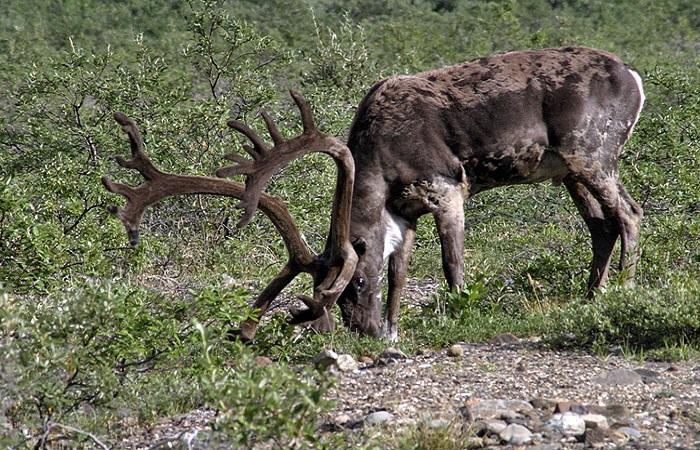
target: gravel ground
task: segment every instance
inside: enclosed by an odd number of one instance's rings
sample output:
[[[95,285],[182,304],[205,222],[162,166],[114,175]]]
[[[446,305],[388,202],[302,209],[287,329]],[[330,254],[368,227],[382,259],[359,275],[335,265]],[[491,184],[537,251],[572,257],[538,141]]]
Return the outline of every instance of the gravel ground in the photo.
[[[512,411],[513,416],[502,422],[523,424],[536,434],[526,445],[515,446],[492,434],[483,433],[473,442],[487,448],[519,448],[536,450],[599,448],[700,449],[700,360],[671,363],[636,362],[619,356],[599,357],[584,353],[547,350],[540,345],[537,338],[520,339],[511,335],[503,335],[488,343],[477,344],[461,343],[447,349],[359,363],[356,369],[346,371],[332,370],[339,382],[328,395],[337,402],[334,410],[329,413],[322,429],[358,435],[368,428],[367,419],[373,412],[386,411],[388,419],[384,424],[389,434],[420,423],[464,424],[470,429],[479,430],[473,413],[483,400],[522,401],[535,406],[531,412]],[[123,448],[174,448],[188,448],[185,442],[201,442],[196,448],[206,448],[202,441],[207,435],[206,428],[216,415],[211,410],[198,410],[188,414],[163,420],[151,428],[123,440]],[[605,434],[591,440],[552,432],[545,425],[555,412],[576,411],[582,414],[601,411],[607,408],[616,414],[606,414],[609,427]],[[437,288],[437,283],[428,281],[410,281],[406,293],[410,303],[415,303]],[[283,299],[275,309],[288,307],[291,299]],[[636,433],[632,436],[614,431],[631,429]]]
[[[328,414],[324,429],[358,434],[367,428],[366,417],[375,411],[388,411],[393,417],[383,425],[394,431],[419,423],[472,423],[466,411],[483,399],[521,400],[536,405],[536,413],[518,422],[532,428],[533,420],[542,424],[563,404],[609,407],[624,411],[611,424],[611,429],[626,426],[638,431],[638,439],[613,439],[608,436],[597,444],[586,444],[582,439],[550,433],[520,447],[516,447],[493,438],[476,441],[488,448],[521,448],[527,449],[588,448],[700,449],[700,360],[675,363],[638,363],[615,356],[603,358],[581,353],[543,350],[534,339],[515,340],[506,335],[507,344],[458,344],[464,353],[451,356],[447,350],[428,352],[388,361],[383,359],[361,364],[353,371],[334,371],[339,383],[329,394],[336,402],[336,408]],[[195,435],[195,430],[205,430],[214,416],[214,411],[198,410],[186,415],[163,420],[151,429],[127,439],[122,443],[124,448],[172,448],[167,444],[178,443],[201,440],[207,431]],[[610,374],[620,377],[611,379]]]
[[[614,356],[603,358],[580,353],[545,351],[532,340],[520,340],[507,344],[460,344],[464,354],[455,357],[441,351],[412,356],[386,365],[367,365],[353,372],[340,373],[338,386],[331,394],[339,401],[330,421],[345,421],[352,427],[373,411],[385,410],[393,414],[396,424],[409,424],[432,419],[464,420],[464,409],[483,399],[522,400],[535,403],[545,400],[552,410],[542,413],[551,415],[557,402],[584,405],[623,406],[629,410],[620,421],[638,430],[642,437],[624,444],[638,448],[700,448],[700,361],[669,364],[655,363],[640,364]],[[563,443],[558,439],[563,448],[583,448],[584,444],[567,440]],[[609,379],[609,374],[618,375],[638,374],[626,379]]]

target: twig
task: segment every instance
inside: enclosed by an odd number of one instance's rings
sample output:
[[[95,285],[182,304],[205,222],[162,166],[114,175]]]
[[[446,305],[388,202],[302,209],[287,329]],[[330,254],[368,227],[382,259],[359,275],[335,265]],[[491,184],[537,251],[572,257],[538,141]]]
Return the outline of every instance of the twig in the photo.
[[[68,432],[77,434],[81,434],[90,438],[96,444],[105,450],[109,450],[109,448],[93,434],[82,430],[78,428],[73,427],[54,422],[50,422],[46,428],[46,432],[42,436],[38,443],[36,448],[41,448],[47,444],[49,435],[54,428],[59,428]]]

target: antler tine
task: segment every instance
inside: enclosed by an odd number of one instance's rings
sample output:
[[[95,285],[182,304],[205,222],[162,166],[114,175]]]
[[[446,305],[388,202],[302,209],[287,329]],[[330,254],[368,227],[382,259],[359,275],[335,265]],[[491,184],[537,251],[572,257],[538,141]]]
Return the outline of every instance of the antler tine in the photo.
[[[235,162],[241,164],[250,162],[249,160],[242,156],[236,153],[232,153],[228,154],[225,154],[223,158],[227,160]]]
[[[135,123],[127,116],[120,112],[115,112],[113,116],[116,121],[122,126],[122,130],[128,135],[131,147],[132,159],[126,160],[118,155],[115,159],[119,165],[126,168],[138,170],[146,180],[150,180],[157,176],[160,172],[152,163],[149,158],[145,155],[143,140],[140,131]]]
[[[261,114],[265,123],[269,133],[276,147],[277,146],[285,142],[285,140],[274,122],[267,112],[263,111]]]
[[[133,188],[124,184],[116,182],[112,182],[107,176],[102,176],[101,181],[105,188],[110,192],[119,194],[123,196],[128,200],[132,199],[136,193]]]
[[[311,134],[317,131],[310,105],[302,95],[294,90],[289,90],[290,94],[300,111],[304,130],[304,134]]]
[[[243,146],[246,151],[256,160],[261,158],[261,157],[269,152],[269,148],[262,138],[254,131],[244,123],[236,120],[229,120],[226,124],[230,127],[243,134],[252,142],[254,147]]]
[[[248,175],[253,170],[251,162],[244,162],[237,165],[223,167],[215,171],[215,175],[220,178],[224,178],[233,176],[238,175]]]

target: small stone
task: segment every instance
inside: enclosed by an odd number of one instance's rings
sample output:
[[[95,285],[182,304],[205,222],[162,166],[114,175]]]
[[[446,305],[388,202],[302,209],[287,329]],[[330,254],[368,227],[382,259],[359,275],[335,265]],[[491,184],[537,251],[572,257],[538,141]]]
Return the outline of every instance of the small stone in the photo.
[[[561,413],[568,412],[571,408],[571,402],[567,401],[560,401],[555,404],[554,413]]]
[[[536,445],[529,447],[528,446],[528,450],[561,450],[563,449],[562,445],[558,444],[550,443],[544,443]]]
[[[536,398],[530,401],[530,402],[532,406],[536,409],[541,410],[550,410],[554,408],[556,404],[555,400],[540,398]]]
[[[681,369],[677,366],[675,365],[671,365],[665,370],[668,372],[676,372],[680,370]]]
[[[462,346],[455,344],[448,348],[447,353],[448,356],[453,357],[460,357],[464,354],[464,350]]]
[[[587,429],[601,429],[603,430],[609,428],[608,422],[606,417],[602,415],[598,414],[586,414],[581,416],[584,421]]]
[[[358,364],[351,355],[347,354],[340,354],[336,360],[336,364],[339,370],[344,372],[353,371],[358,369]]]
[[[646,384],[662,382],[661,375],[660,373],[649,369],[640,368],[633,371],[641,376],[643,382]]]
[[[520,339],[512,333],[504,333],[493,338],[489,342],[489,344],[496,345],[511,344],[519,342]]]
[[[586,428],[586,424],[580,415],[572,412],[567,412],[563,413],[558,413],[553,415],[547,423],[548,426],[566,436],[580,436],[584,434]]]
[[[626,406],[619,404],[611,404],[613,405],[608,405],[604,408],[604,412],[600,413],[604,415],[609,418],[613,418],[620,419],[625,418],[630,416],[630,410]]]
[[[343,426],[344,426],[351,423],[352,421],[351,417],[349,415],[345,414],[340,414],[334,418],[333,422],[338,425]]]
[[[572,404],[569,411],[577,414],[584,415],[589,413],[588,407],[586,405],[578,404]]]
[[[610,355],[616,356],[620,356],[624,354],[624,349],[622,346],[618,345],[614,345],[609,347],[609,351]]]
[[[514,445],[522,445],[528,443],[532,440],[532,432],[524,426],[516,424],[509,424],[506,428],[499,433],[499,437],[503,442]]]
[[[322,369],[326,369],[336,364],[338,358],[338,354],[331,350],[325,350],[315,356],[312,361],[317,368]]]
[[[617,429],[617,432],[625,434],[629,439],[634,441],[639,440],[642,436],[641,432],[640,432],[634,428],[630,427],[621,427]]]
[[[262,367],[266,367],[272,364],[273,362],[269,357],[263,356],[259,356],[255,357],[254,362],[256,366],[262,368]]]
[[[528,402],[520,400],[488,399],[478,401],[468,406],[467,409],[468,418],[473,421],[481,419],[492,419],[511,418],[516,417],[518,413],[528,412],[533,410],[533,406]]]
[[[360,357],[359,360],[360,363],[370,365],[374,363],[374,361],[371,357],[364,355]]]
[[[432,429],[437,429],[446,428],[450,426],[451,422],[445,419],[439,418],[435,419],[431,419],[426,422],[426,427]]]
[[[388,362],[392,362],[405,359],[408,357],[402,351],[393,347],[389,347],[384,350],[380,356],[380,360],[381,359]]]
[[[635,371],[623,369],[619,369],[617,370],[609,371],[604,376],[595,378],[593,381],[604,386],[608,386],[629,385],[642,383],[642,376],[635,372]]]
[[[623,445],[629,441],[628,435],[624,433],[617,430],[609,429],[605,432],[606,439],[610,440],[614,443],[618,445]]]
[[[584,435],[584,441],[587,446],[592,447],[604,441],[606,437],[606,433],[604,429],[598,428],[586,428]]]
[[[369,426],[373,426],[389,422],[394,419],[394,415],[386,411],[378,411],[370,414],[365,417],[364,423]]]
[[[507,427],[507,423],[505,421],[496,419],[488,419],[481,422],[482,428],[484,430],[489,434],[499,434]]]

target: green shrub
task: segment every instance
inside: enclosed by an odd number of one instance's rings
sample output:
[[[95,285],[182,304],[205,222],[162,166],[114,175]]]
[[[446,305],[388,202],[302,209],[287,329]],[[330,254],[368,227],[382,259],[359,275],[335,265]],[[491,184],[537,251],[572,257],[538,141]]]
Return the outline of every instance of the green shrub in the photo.
[[[251,353],[238,348],[234,366],[227,364],[226,358],[231,355],[222,355],[207,338],[207,329],[198,324],[203,349],[203,369],[201,381],[207,404],[219,411],[214,428],[225,436],[228,444],[234,443],[243,448],[252,448],[262,444],[271,443],[276,448],[306,448],[319,442],[318,423],[320,416],[331,404],[324,397],[333,382],[332,378],[307,366],[299,369],[273,364],[263,367],[257,365]]]
[[[553,342],[559,345],[570,345],[587,348],[595,348],[607,351],[608,346],[621,345],[632,349],[647,350],[692,345],[697,348],[700,344],[700,285],[696,279],[681,278],[671,280],[662,287],[652,288],[645,287],[631,288],[613,287],[608,291],[596,297],[594,301],[573,300],[568,304],[553,312],[551,316]]]

